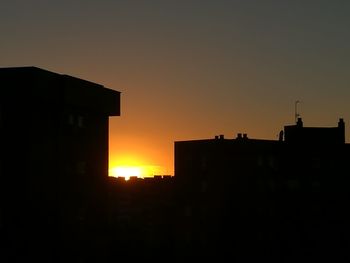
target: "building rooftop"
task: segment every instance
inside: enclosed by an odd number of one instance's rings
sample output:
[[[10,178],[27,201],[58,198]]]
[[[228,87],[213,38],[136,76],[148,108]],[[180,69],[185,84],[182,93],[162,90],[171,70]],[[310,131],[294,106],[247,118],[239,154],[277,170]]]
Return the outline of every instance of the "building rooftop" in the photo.
[[[22,100],[35,102],[42,102],[51,104],[68,105],[96,112],[100,112],[112,116],[120,116],[120,92],[118,91],[106,88],[102,85],[68,75],[56,73],[36,67],[12,67],[10,68],[0,68],[0,80],[2,87],[0,94],[3,100],[10,100],[18,103]]]

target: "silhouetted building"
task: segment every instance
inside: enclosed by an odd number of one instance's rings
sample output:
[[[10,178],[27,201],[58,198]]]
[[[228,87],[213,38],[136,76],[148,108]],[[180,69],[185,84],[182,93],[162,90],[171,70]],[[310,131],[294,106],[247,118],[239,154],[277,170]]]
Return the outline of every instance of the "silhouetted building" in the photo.
[[[1,202],[0,207],[1,237],[7,237],[8,253],[13,253],[19,257],[35,253],[35,240],[40,240],[36,253],[53,256],[52,250],[62,250],[70,242],[80,242],[76,238],[81,227],[89,224],[81,221],[92,220],[88,212],[98,206],[99,194],[108,175],[108,116],[120,116],[120,93],[91,82],[70,76],[55,73],[35,67],[0,68],[0,138],[1,142],[0,157]],[[53,240],[61,245],[57,247],[49,242]],[[61,254],[57,251],[55,260],[59,261]]]
[[[189,182],[194,181],[198,183],[203,180],[237,180],[245,174],[252,175],[264,173],[270,174],[275,173],[298,174],[302,172],[318,172],[322,173],[335,171],[340,172],[349,157],[349,144],[345,144],[345,125],[343,119],[339,120],[338,127],[303,127],[301,118],[298,118],[298,124],[284,127],[284,132],[281,132],[278,140],[251,139],[245,134],[238,133],[236,138],[232,139],[226,139],[223,135],[217,136],[213,139],[186,141],[175,142],[175,175],[178,180]],[[245,180],[248,178],[242,178],[238,180]],[[249,184],[249,190],[253,185]],[[243,189],[241,184],[240,190]]]
[[[119,257],[124,256],[127,260],[132,260],[139,257],[145,259],[164,259],[164,256],[174,253],[177,249],[174,238],[177,223],[175,210],[177,206],[174,197],[174,177],[168,177],[144,178],[146,179],[135,178],[125,181],[124,178],[116,178],[110,177],[109,191],[108,220],[107,224],[108,226],[107,245],[111,248],[110,251],[116,251]],[[133,253],[136,248],[137,254]]]
[[[179,229],[179,234],[190,251],[200,251],[208,256],[222,253],[238,261],[263,259],[276,262],[292,262],[302,258],[313,260],[325,257],[331,258],[336,253],[337,260],[344,261],[347,256],[344,246],[349,249],[350,242],[343,239],[350,234],[349,227],[350,213],[346,207],[350,199],[348,192],[350,181],[346,171],[350,158],[350,147],[345,142],[345,123],[341,118],[337,127],[303,127],[301,118],[294,126],[285,126],[278,140],[260,140],[248,138],[246,134],[238,134],[236,138],[226,139],[223,135],[217,136],[213,139],[175,142],[175,175],[179,202],[179,221],[183,225]]]
[[[130,178],[130,181],[108,177],[108,117],[120,115],[120,93],[84,80],[32,67],[0,69],[0,199],[0,262],[107,262],[111,259],[132,261],[138,259],[184,262],[205,260],[243,262],[313,262],[325,260],[332,262],[349,262],[350,232],[349,187],[348,164],[350,160],[350,146],[345,141],[345,123],[341,118],[337,127],[304,127],[300,117],[295,125],[286,126],[280,131],[278,140],[253,139],[241,133],[230,140],[221,134],[212,139],[175,142],[175,177],[160,175],[150,179]]]
[[[284,132],[285,140],[286,142],[302,144],[345,144],[345,125],[344,120],[340,117],[337,127],[304,127],[303,123],[301,118],[298,118],[296,125],[284,126]]]

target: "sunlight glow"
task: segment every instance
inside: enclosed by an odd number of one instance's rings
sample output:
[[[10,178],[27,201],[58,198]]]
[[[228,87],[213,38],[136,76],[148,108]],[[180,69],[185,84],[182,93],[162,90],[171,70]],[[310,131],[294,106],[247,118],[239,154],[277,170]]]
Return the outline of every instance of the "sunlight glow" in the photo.
[[[161,174],[161,170],[162,170],[160,166],[152,165],[143,165],[144,162],[143,162],[138,159],[128,157],[130,158],[124,158],[117,161],[112,160],[110,161],[109,170],[109,176],[118,178],[124,176],[125,180],[129,180],[131,176],[132,177],[143,178],[151,177],[155,177],[153,176]]]
[[[140,167],[132,167],[126,166],[128,167],[123,166],[121,167],[117,167],[110,169],[110,176],[117,177],[124,177],[126,181],[130,179],[130,177],[136,177],[140,178],[142,174],[142,168]]]

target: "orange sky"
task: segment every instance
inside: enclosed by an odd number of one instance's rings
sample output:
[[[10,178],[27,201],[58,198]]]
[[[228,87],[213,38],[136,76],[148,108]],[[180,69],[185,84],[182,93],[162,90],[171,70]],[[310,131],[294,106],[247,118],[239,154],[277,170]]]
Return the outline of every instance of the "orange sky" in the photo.
[[[297,1],[260,0],[242,1],[197,1],[193,0],[179,1],[88,1],[34,1],[3,0],[0,11],[1,54],[0,67],[35,66],[56,72],[71,75],[92,81],[122,92],[122,116],[110,118],[110,160],[114,163],[124,158],[137,159],[140,164],[161,167],[160,173],[173,174],[173,141],[180,140],[210,138],[222,133],[228,138],[234,138],[238,132],[247,133],[249,137],[275,139],[283,125],[294,123],[294,100],[301,100],[300,112],[306,126],[336,126],[339,117],[343,117],[348,128],[350,121],[350,73],[350,30],[350,1]]]

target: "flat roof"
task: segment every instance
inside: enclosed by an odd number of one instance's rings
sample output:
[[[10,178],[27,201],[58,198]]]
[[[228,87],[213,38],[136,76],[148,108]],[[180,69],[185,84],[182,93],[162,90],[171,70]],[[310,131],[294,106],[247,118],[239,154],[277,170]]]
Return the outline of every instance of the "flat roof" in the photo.
[[[120,116],[120,92],[115,90],[106,88],[102,85],[68,75],[56,73],[36,67],[18,67],[0,68],[0,83],[2,87],[0,91],[1,96],[3,100],[9,99],[13,100],[25,98],[34,102],[47,102],[74,106],[78,108],[87,109],[95,112],[99,112],[113,116]]]

